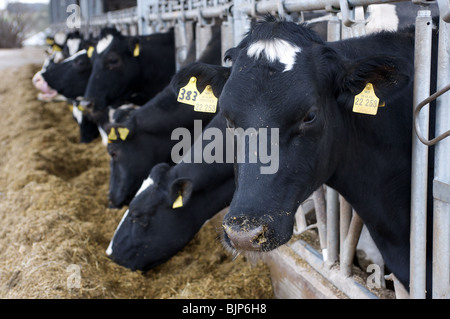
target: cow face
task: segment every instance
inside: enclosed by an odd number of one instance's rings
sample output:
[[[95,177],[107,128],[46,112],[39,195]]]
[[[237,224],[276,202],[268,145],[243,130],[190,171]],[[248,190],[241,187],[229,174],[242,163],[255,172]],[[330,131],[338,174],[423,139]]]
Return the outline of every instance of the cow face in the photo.
[[[223,222],[225,241],[230,247],[240,250],[269,251],[287,242],[292,235],[295,213],[299,204],[308,198],[317,187],[331,180],[352,141],[347,136],[348,128],[352,126],[352,106],[355,95],[361,92],[366,84],[370,82],[377,88],[378,97],[383,100],[395,91],[394,84],[407,83],[409,78],[396,71],[401,69],[392,56],[373,56],[353,61],[349,61],[323,42],[308,29],[288,22],[277,22],[270,19],[256,25],[238,47],[230,50],[227,55],[233,62],[231,74],[223,89],[219,103],[230,128],[255,129],[279,129],[279,140],[274,142],[279,144],[279,167],[277,173],[261,174],[260,163],[235,163],[236,190],[229,211]],[[247,139],[244,144],[249,148]]]
[[[129,98],[128,94],[131,88],[138,86],[139,82],[140,67],[139,48],[139,41],[137,37],[127,37],[123,36],[117,32],[110,32],[97,42],[93,56],[93,60],[92,72],[88,82],[84,96],[83,107],[88,109],[93,120],[98,122],[102,122],[104,114],[109,106],[113,106]]]
[[[110,163],[110,174],[109,199],[110,207],[118,208],[128,204],[137,192],[139,187],[149,174],[152,167],[156,164],[169,159],[170,149],[173,143],[167,140],[168,137],[136,129],[133,118],[125,124],[110,124],[106,125],[106,131],[109,137],[107,150],[111,158]],[[120,132],[124,129],[128,130],[128,134],[125,139],[120,136]],[[111,135],[113,131],[116,139],[112,140]]]
[[[173,208],[173,204],[179,196],[182,196],[184,205],[188,204],[192,191],[192,184],[190,180],[176,177],[169,169],[169,164],[160,164],[155,166],[149,178],[145,180],[137,195],[133,200],[119,225],[107,250],[108,256],[117,263],[133,270],[147,270],[166,261],[189,242],[198,229],[192,227],[194,218],[182,208]]]
[[[88,56],[86,50],[81,50],[69,58],[66,59],[62,62],[54,65],[41,74],[43,79],[50,88],[69,99],[75,99],[83,95],[87,86],[92,67],[91,61]]]

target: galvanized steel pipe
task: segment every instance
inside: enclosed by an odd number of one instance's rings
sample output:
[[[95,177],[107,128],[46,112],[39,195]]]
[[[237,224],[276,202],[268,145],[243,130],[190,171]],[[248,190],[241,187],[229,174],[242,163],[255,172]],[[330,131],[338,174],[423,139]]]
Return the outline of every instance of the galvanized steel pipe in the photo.
[[[426,245],[427,193],[428,147],[422,144],[413,132],[412,147],[413,154],[412,159],[411,196],[411,228],[410,251],[410,294],[411,298],[422,299],[426,297]],[[430,95],[431,59],[432,35],[432,24],[431,11],[427,9],[419,9],[416,20],[415,51],[415,69],[413,110],[419,103]],[[429,112],[428,108],[424,108],[417,118],[420,131],[427,136],[429,128]]]

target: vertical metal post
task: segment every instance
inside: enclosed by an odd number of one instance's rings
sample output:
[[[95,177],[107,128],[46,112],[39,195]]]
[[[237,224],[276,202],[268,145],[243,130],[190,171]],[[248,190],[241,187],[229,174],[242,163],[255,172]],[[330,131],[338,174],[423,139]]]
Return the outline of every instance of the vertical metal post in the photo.
[[[327,254],[325,254],[324,259],[330,266],[338,260],[339,252],[339,215],[338,192],[330,187],[326,187],[326,196],[327,226]]]
[[[149,6],[151,1],[147,0],[137,0],[137,4],[138,24],[138,31],[139,35],[146,35],[150,34],[150,30],[148,20],[148,12]],[[153,0],[153,2],[157,3],[157,1]]]
[[[421,299],[425,298],[426,292],[426,232],[427,200],[427,178],[428,156],[428,147],[421,143],[417,137],[413,132],[412,151],[411,205],[410,276],[410,298]],[[414,97],[413,108],[430,95],[431,56],[432,36],[432,26],[431,11],[423,7],[418,11],[416,20],[415,51],[415,62]],[[428,139],[429,121],[429,112],[428,108],[424,108],[417,119],[422,133]]]
[[[221,51],[222,63],[224,66],[228,66],[228,62],[223,61],[224,56],[226,51],[234,46],[234,34],[233,29],[232,18],[228,16],[228,19],[223,21],[221,25]]]
[[[233,38],[234,46],[238,45],[244,36],[250,29],[251,23],[250,25],[250,20],[248,16],[245,12],[245,10],[247,3],[245,0],[234,0],[233,13]]]
[[[175,56],[176,62],[176,68],[178,71],[185,61],[188,56],[189,50],[194,40],[194,31],[193,22],[191,21],[186,22],[186,21],[179,20],[175,26],[174,31],[175,40],[176,58]]]
[[[203,52],[206,48],[209,42],[213,35],[212,26],[204,23],[200,18],[196,25],[196,33],[195,31],[196,39],[196,59],[200,58]]]
[[[330,187],[326,187],[326,225],[327,233],[326,243],[327,241],[326,250],[323,251],[324,259],[330,266],[338,260],[339,252],[339,196],[338,192]],[[336,41],[340,40],[340,22],[335,12],[331,17],[327,24],[327,41]]]
[[[436,299],[446,298],[450,298],[450,200],[450,139],[449,137],[436,144],[435,151],[435,162],[434,191],[433,250],[433,290],[432,297]],[[446,8],[440,6],[441,16],[439,30],[438,68],[437,89],[441,89],[445,86],[450,83],[450,23],[446,23],[443,19],[443,17],[450,15],[450,9],[448,4]],[[436,137],[450,128],[450,92],[448,92],[437,99],[436,122]]]

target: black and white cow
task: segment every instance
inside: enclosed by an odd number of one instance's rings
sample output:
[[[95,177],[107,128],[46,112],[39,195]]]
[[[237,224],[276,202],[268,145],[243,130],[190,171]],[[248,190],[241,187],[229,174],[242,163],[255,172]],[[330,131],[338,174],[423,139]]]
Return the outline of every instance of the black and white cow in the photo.
[[[163,89],[169,82],[175,71],[175,60],[174,33],[171,29],[169,32],[136,37],[132,36],[124,36],[117,31],[106,34],[98,42],[93,53],[93,61],[92,72],[85,91],[83,95],[84,99],[81,104],[88,112],[89,117],[98,124],[107,123],[107,107],[115,107],[128,103],[143,105]]]
[[[211,77],[211,67],[217,76],[228,78],[218,102],[230,128],[263,128],[279,130],[279,140],[271,146],[279,146],[279,168],[274,174],[261,174],[261,163],[235,163],[236,189],[229,211],[223,222],[225,242],[235,250],[270,251],[287,242],[292,236],[295,210],[319,185],[326,184],[337,190],[355,209],[363,220],[389,268],[405,287],[409,287],[411,161],[413,80],[414,76],[414,28],[396,32],[381,32],[364,37],[329,43],[324,42],[307,28],[288,22],[281,22],[269,17],[255,25],[237,47],[228,51],[226,55],[233,63],[231,73],[209,66],[198,64],[176,76],[180,82],[191,74],[204,72],[204,77]],[[380,100],[364,99],[370,110],[377,110],[376,115],[360,114],[360,94],[366,92],[377,95]],[[431,255],[427,261],[427,283],[431,283]],[[431,291],[431,284],[427,284],[427,292]],[[433,62],[437,54],[433,48]]]
[[[193,153],[190,153],[191,159],[190,163],[183,162],[171,167],[166,162],[154,166],[148,178],[143,182],[142,187],[131,202],[129,208],[118,226],[106,252],[111,259],[122,266],[135,270],[146,271],[168,260],[189,243],[205,222],[230,204],[235,188],[233,169],[233,164],[205,163],[193,163]],[[218,115],[209,124],[206,128],[218,128],[225,138],[226,124],[225,118]],[[178,205],[173,205],[179,200]]]
[[[38,96],[38,99],[46,102],[58,100],[64,100],[68,98],[54,87],[48,83],[48,79],[44,78],[42,74],[51,70],[57,66],[62,62],[73,56],[85,47],[86,41],[78,31],[67,34],[61,33],[56,33],[54,39],[48,39],[50,45],[52,49],[45,61],[41,70],[34,75],[32,81],[34,86],[41,91]],[[62,76],[61,70],[56,73],[60,76]],[[52,84],[55,85],[54,81]]]
[[[143,181],[147,178],[153,166],[161,162],[172,163],[171,156],[171,149],[178,142],[171,139],[172,131],[179,127],[183,127],[194,133],[194,120],[202,120],[205,125],[213,118],[214,113],[203,113],[195,112],[191,106],[177,102],[177,94],[173,91],[171,85],[166,88],[138,110],[132,112],[128,120],[121,123],[104,126],[108,135],[114,129],[126,128],[130,132],[125,140],[118,139],[109,143],[107,148],[111,157],[110,166],[110,176],[109,201],[111,207],[120,207],[128,204],[135,195]],[[199,60],[209,63],[216,64],[221,64],[221,49],[220,36],[215,36],[209,43]],[[200,93],[204,90],[206,84],[200,80],[197,84]],[[215,92],[217,97],[221,92]]]

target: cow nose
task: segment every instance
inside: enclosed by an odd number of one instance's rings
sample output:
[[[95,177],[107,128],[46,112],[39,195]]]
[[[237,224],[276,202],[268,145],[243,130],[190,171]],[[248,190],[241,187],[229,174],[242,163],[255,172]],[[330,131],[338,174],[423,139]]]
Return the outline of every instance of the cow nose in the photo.
[[[43,90],[43,87],[47,85],[47,84],[41,73],[42,72],[37,72],[34,76],[33,75],[32,82],[36,89]]]
[[[231,244],[234,248],[238,250],[253,251],[261,251],[263,243],[267,241],[264,236],[264,232],[265,226],[261,225],[252,228],[248,227],[244,227],[241,225],[231,225],[224,224],[223,227],[229,239]]]

